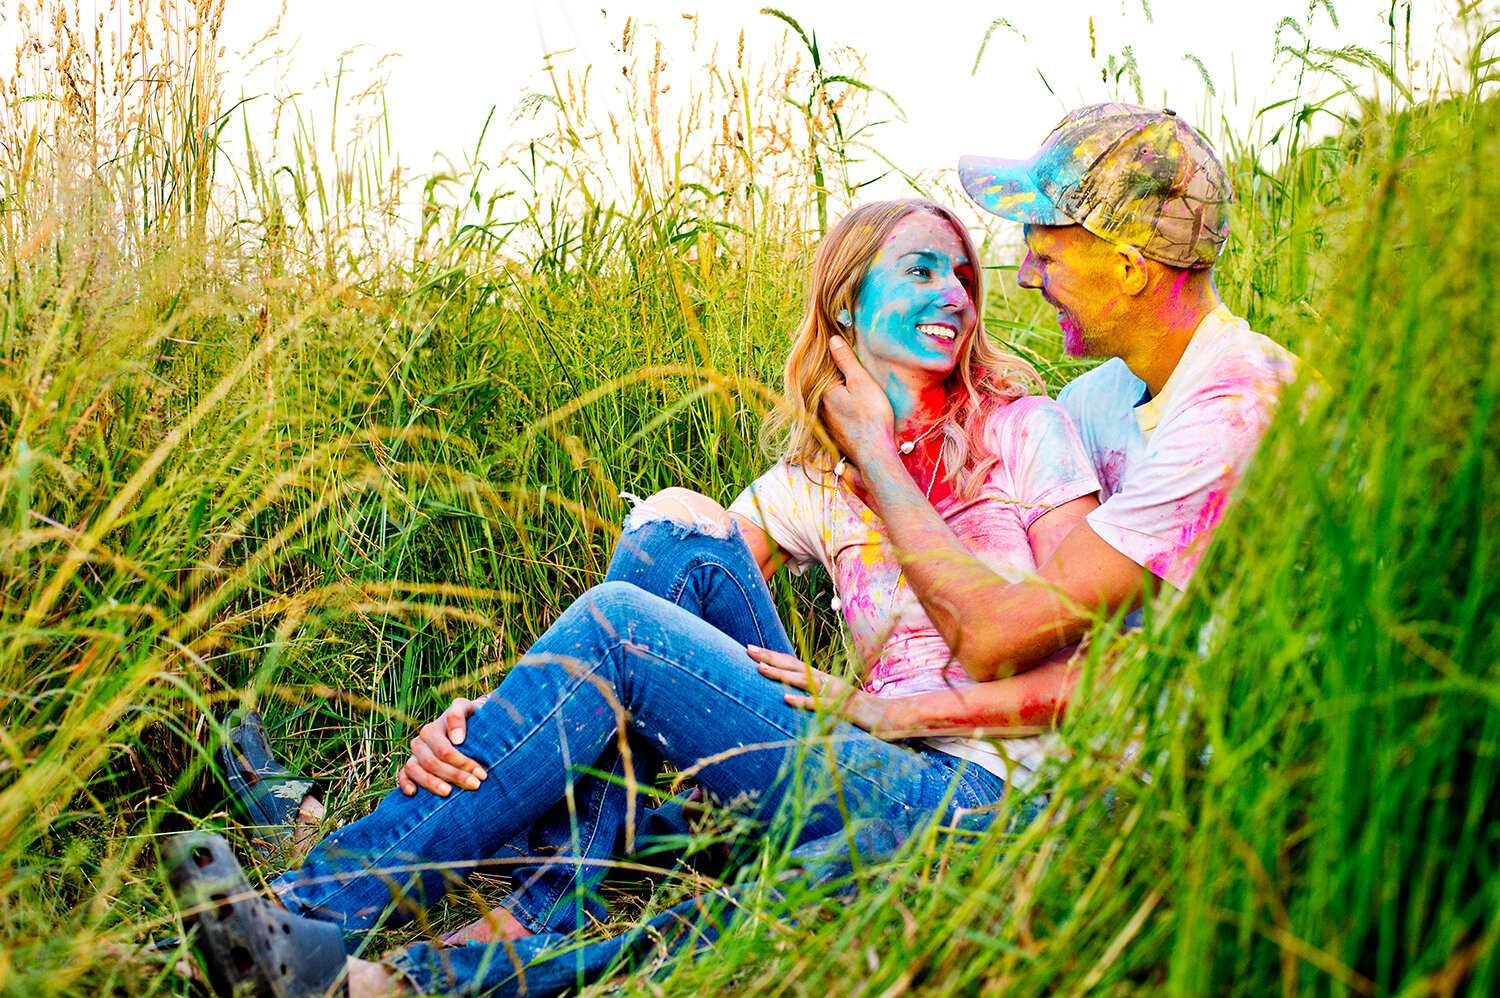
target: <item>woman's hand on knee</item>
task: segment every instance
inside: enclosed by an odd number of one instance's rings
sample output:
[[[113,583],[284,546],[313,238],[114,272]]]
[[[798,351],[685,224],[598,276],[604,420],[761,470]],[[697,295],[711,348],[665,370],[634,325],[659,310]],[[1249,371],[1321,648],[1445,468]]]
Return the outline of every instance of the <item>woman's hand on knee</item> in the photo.
[[[454,786],[474,791],[488,775],[481,765],[458,750],[455,746],[463,743],[466,733],[467,721],[487,698],[474,700],[458,696],[439,718],[424,725],[411,741],[412,754],[397,776],[398,787],[409,797],[421,787],[441,796],[449,796]]]

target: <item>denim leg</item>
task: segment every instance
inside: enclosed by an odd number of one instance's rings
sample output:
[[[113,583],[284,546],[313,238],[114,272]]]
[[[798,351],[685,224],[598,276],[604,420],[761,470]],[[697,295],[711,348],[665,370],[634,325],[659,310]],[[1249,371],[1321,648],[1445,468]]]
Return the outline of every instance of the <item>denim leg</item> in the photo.
[[[503,904],[530,932],[570,933],[608,918],[608,908],[596,891],[623,846],[628,814],[633,817],[638,842],[643,830],[651,827],[643,794],[631,801],[626,784],[628,767],[637,786],[649,790],[662,763],[652,747],[632,737],[629,767],[617,746],[611,744],[595,765],[596,773],[579,774],[573,783],[571,795],[553,806],[534,826],[507,845],[495,859],[500,872],[509,876],[516,887]]]
[[[931,825],[934,812],[913,811],[891,820],[873,819],[798,847],[791,855],[796,867],[776,883],[731,887],[685,901],[640,926],[634,927],[616,937],[585,944],[561,934],[541,935],[518,941],[511,950],[479,944],[447,949],[421,943],[387,957],[387,963],[406,976],[422,994],[484,995],[490,998],[549,996],[574,992],[608,973],[640,969],[650,961],[672,956],[688,946],[700,950],[711,944],[733,921],[749,892],[762,891],[774,906],[786,901],[783,889],[789,878],[800,882],[801,891],[852,899],[858,894],[854,856],[862,866],[893,859],[907,842]],[[968,815],[954,823],[968,832],[979,832],[989,825],[990,815]]]
[[[609,565],[606,580],[627,582],[686,609],[742,644],[752,644],[790,654],[793,649],[762,574],[738,530],[731,528],[726,537],[717,537],[701,528],[666,519],[652,519],[649,513],[639,509],[629,515]]]
[[[651,960],[673,955],[688,945],[709,946],[733,920],[737,890],[690,899],[615,937],[586,943],[561,933],[540,934],[505,945],[469,944],[452,948],[423,942],[384,957],[383,963],[408,978],[418,994],[471,996],[489,998],[548,998],[575,993],[608,973],[638,969]]]
[[[739,642],[791,653],[792,647],[758,565],[737,530],[730,528],[723,537],[703,526],[685,524],[638,509],[628,516],[606,573],[606,581],[625,581],[687,610]],[[611,781],[587,774],[579,777],[574,787],[575,809],[561,803],[528,834],[508,845],[500,862],[513,867],[512,877],[517,886],[503,904],[529,931],[567,933],[607,917],[607,908],[596,892],[621,841],[627,803],[620,769]],[[679,802],[655,813],[649,826],[660,835],[680,842],[692,834]],[[554,856],[551,863],[515,865],[514,856]],[[656,771],[637,764],[636,779],[649,787]],[[658,861],[669,861],[666,853],[657,852]]]
[[[377,924],[394,900],[393,920],[411,920],[515,836],[528,829],[564,796],[571,766],[593,767],[625,730],[653,743],[662,756],[721,799],[747,798],[762,821],[780,815],[777,832],[802,841],[842,829],[845,815],[899,819],[914,809],[984,804],[999,792],[999,779],[940,752],[883,742],[850,725],[786,706],[783,687],[760,676],[741,644],[679,607],[622,582],[598,585],[562,614],[470,721],[465,748],[490,774],[477,791],[455,790],[445,797],[421,790],[412,798],[394,790],[372,814],[333,833],[311,852],[301,869],[278,878],[272,886],[291,910],[360,932]]]

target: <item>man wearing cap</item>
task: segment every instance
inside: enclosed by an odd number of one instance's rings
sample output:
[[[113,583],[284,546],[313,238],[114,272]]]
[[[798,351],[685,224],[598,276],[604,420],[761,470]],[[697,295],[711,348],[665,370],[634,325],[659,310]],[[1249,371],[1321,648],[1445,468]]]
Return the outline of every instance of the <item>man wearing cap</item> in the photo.
[[[833,352],[847,383],[825,396],[824,417],[900,553],[908,581],[964,666],[982,685],[999,728],[1040,696],[1060,707],[1068,691],[1066,662],[1055,653],[1086,634],[1095,614],[1133,609],[1158,587],[1185,588],[1237,482],[1270,419],[1280,387],[1294,376],[1294,357],[1229,312],[1218,300],[1212,268],[1228,235],[1229,177],[1205,140],[1171,111],[1105,103],[1070,112],[1027,161],[964,157],[959,172],[966,191],[982,208],[1024,223],[1027,252],[1017,283],[1038,291],[1057,312],[1069,353],[1110,359],[1069,384],[1059,396],[1082,435],[1102,484],[1101,505],[1080,522],[1033,577],[1011,585],[966,552],[912,481],[897,454],[888,402],[845,344],[836,339]]]

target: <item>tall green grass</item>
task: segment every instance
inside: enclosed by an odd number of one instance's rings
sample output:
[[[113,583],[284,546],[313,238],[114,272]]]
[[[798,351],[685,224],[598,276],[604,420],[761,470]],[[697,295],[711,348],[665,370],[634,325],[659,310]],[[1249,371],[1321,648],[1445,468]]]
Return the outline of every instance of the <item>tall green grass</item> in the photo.
[[[188,823],[228,824],[202,754],[212,713],[245,700],[261,706],[296,766],[331,778],[334,818],[357,816],[385,786],[410,729],[457,693],[488,687],[569,600],[601,576],[627,491],[682,484],[728,500],[763,464],[755,434],[774,387],[819,215],[849,198],[848,141],[869,136],[870,94],[856,67],[801,69],[793,47],[694,78],[700,118],[668,122],[656,109],[660,55],[625,28],[639,130],[621,140],[627,178],[579,154],[597,142],[584,81],[558,80],[555,134],[526,150],[429,183],[417,238],[403,248],[374,227],[397,201],[378,149],[330,160],[302,131],[286,162],[251,151],[231,160],[216,139],[237,123],[211,88],[215,5],[197,4],[141,26],[177,39],[125,65],[74,41],[64,74],[7,80],[0,253],[6,264],[0,334],[0,777],[0,988],[15,994],[181,993],[166,964],[109,949],[173,930],[153,864],[156,833]],[[1434,100],[1386,89],[1325,142],[1292,130],[1274,164],[1247,138],[1230,144],[1242,209],[1221,284],[1230,303],[1304,355],[1310,376],[1289,403],[1194,589],[1091,681],[1065,732],[1074,758],[1059,770],[1043,819],[1009,836],[929,844],[935,858],[871,872],[864,900],[832,917],[732,934],[713,961],[674,968],[661,987],[808,994],[1482,994],[1494,991],[1497,518],[1496,339],[1488,333],[1500,199],[1489,165],[1500,151],[1482,26],[1464,79]],[[1033,301],[1013,294],[991,297],[991,328],[1037,359],[1054,387],[1075,372]],[[823,578],[777,593],[810,651],[829,646]],[[110,74],[157,81],[140,106],[83,108],[60,95]],[[703,155],[666,156],[700,141]]]

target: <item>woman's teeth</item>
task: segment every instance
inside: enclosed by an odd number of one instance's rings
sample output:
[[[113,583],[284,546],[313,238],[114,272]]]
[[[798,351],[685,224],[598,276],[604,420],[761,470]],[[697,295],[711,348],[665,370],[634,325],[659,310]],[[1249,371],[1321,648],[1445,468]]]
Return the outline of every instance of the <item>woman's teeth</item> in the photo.
[[[954,340],[956,336],[956,331],[948,327],[940,325],[920,325],[916,327],[920,332],[946,340]]]

